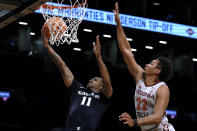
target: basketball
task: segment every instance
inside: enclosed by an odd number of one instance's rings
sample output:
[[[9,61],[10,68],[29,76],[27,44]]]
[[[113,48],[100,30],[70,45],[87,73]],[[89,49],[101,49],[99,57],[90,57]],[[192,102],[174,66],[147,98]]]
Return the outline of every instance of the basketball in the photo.
[[[66,25],[64,21],[64,20],[59,17],[53,17],[49,19],[44,23],[44,24],[43,28],[45,29],[45,34],[48,39],[51,37],[51,35],[52,32],[52,36],[56,38],[58,38],[56,39],[60,38],[61,34],[66,30]],[[51,32],[50,34],[50,29],[51,31]]]

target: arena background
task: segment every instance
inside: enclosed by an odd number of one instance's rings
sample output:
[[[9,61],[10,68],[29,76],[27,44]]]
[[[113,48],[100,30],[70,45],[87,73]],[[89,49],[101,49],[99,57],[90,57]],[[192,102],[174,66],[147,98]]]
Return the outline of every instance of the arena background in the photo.
[[[0,0],[0,88],[1,93],[0,104],[0,130],[3,131],[60,131],[65,123],[69,102],[68,93],[64,85],[59,71],[56,67],[50,60],[42,44],[40,33],[41,28],[44,23],[44,20],[41,14],[31,13],[35,8],[34,5],[30,10],[26,7],[31,7],[33,4],[39,5],[41,0]],[[57,53],[61,56],[73,73],[76,79],[85,85],[89,79],[95,76],[99,76],[99,72],[95,57],[92,51],[92,42],[95,41],[95,36],[100,35],[103,59],[107,66],[109,71],[114,92],[111,103],[104,116],[102,122],[98,131],[120,131],[139,130],[138,126],[132,129],[125,126],[118,121],[118,115],[123,112],[129,112],[133,118],[135,118],[134,97],[135,84],[133,79],[127,69],[117,45],[116,26],[83,21],[79,27],[78,33],[79,43],[69,45],[65,44],[54,48]],[[159,55],[167,57],[173,62],[174,70],[174,77],[167,83],[171,91],[171,95],[168,110],[176,111],[176,115],[168,115],[169,120],[174,126],[177,131],[185,130],[192,131],[196,129],[197,119],[197,108],[196,104],[197,88],[197,64],[193,58],[197,58],[197,40],[188,38],[175,36],[128,28],[124,28],[127,37],[134,39],[130,43],[132,47],[138,49],[134,54],[136,60],[142,67],[152,59]],[[130,0],[117,0],[119,3],[120,13],[148,18],[188,25],[197,26],[197,0]],[[112,12],[114,8],[115,0],[88,0],[88,8],[108,11]],[[10,93],[10,97],[8,98],[2,96],[4,92]],[[153,50],[149,50],[144,47],[147,45],[154,47]],[[102,37],[104,33],[113,36],[110,38]],[[27,25],[19,25],[20,21],[29,23]],[[160,40],[167,41],[166,45],[159,43]],[[91,29],[93,32],[85,32],[84,29]],[[80,47],[81,51],[73,50]],[[31,31],[36,34],[30,35]]]

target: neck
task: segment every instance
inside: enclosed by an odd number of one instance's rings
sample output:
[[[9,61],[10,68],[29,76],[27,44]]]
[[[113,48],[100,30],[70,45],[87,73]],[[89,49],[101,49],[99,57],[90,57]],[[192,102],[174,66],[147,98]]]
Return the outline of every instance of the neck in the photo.
[[[145,82],[146,86],[150,86],[155,84],[159,82],[159,80],[157,76],[155,76],[145,75]]]
[[[95,93],[99,93],[98,89],[92,88],[90,89]]]

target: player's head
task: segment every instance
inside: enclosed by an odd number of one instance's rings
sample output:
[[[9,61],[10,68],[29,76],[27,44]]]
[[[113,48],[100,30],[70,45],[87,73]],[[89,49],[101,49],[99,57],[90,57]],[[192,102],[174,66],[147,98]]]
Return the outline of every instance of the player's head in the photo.
[[[158,58],[152,61],[148,64],[146,64],[145,69],[145,74],[148,75],[157,75],[159,80],[162,81],[167,81],[172,77],[173,73],[172,62],[171,64],[170,60],[164,57],[158,57]]]
[[[173,75],[173,68],[172,64],[170,60],[164,57],[158,57],[157,59],[159,62],[157,68],[161,69],[161,71],[159,75],[159,80],[164,81],[168,81]]]
[[[95,91],[98,92],[102,91],[103,86],[103,82],[102,78],[98,77],[93,77],[95,78],[90,79],[87,85],[87,88],[91,88],[90,89]]]

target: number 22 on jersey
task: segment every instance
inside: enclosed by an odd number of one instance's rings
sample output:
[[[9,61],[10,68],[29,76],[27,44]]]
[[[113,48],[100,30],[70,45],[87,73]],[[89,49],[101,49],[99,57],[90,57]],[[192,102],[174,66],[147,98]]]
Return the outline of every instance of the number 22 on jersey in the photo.
[[[147,107],[145,106],[147,106],[147,102],[146,99],[141,99],[141,97],[137,97],[136,101],[137,99],[137,110],[140,110],[147,111]]]

